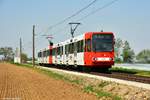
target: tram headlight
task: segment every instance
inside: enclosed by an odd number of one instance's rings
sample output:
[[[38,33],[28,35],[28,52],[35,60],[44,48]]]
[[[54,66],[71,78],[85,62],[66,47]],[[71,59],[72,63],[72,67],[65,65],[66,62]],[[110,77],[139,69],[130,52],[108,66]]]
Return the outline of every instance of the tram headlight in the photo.
[[[95,57],[92,58],[93,61],[97,61],[97,58]]]
[[[106,57],[93,57],[93,59],[91,60],[96,61],[112,61],[113,59],[114,58]]]

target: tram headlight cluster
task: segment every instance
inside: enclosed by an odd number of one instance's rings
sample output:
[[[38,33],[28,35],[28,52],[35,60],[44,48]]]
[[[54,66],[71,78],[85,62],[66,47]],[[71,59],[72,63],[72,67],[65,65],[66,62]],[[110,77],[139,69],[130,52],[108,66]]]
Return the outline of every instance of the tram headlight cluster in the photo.
[[[114,58],[106,57],[93,57],[92,60],[95,61],[112,61],[113,59]]]

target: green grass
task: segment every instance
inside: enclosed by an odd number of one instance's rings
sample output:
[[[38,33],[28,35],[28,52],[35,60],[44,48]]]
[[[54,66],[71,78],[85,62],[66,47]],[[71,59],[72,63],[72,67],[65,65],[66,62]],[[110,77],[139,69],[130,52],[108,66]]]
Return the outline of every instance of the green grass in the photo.
[[[87,85],[89,86],[85,86],[84,89],[85,92],[90,93],[94,92],[93,86],[91,85]]]
[[[134,75],[144,76],[149,77],[150,77],[150,71],[145,71],[143,72],[139,72]]]
[[[91,85],[86,86],[84,87],[84,91],[88,93],[92,93],[97,94],[95,95],[99,98],[104,97],[109,97],[113,99],[114,100],[120,100],[122,99],[118,96],[110,94],[112,93],[105,92],[102,90],[98,90],[93,88],[95,87]]]
[[[112,72],[119,72],[124,73],[135,74],[139,71],[134,69],[129,69],[117,67],[114,67],[109,70]]]
[[[118,72],[125,73],[132,74],[140,76],[145,76],[150,77],[150,71],[139,70],[135,69],[130,69],[117,67],[114,67],[109,70],[113,72]]]
[[[80,85],[84,82],[83,81],[82,79],[72,79],[68,77],[61,74],[55,73],[49,70],[43,69],[37,69],[39,72],[47,75],[56,79],[60,79],[63,80],[76,84]]]
[[[34,68],[32,65],[33,64],[24,64],[14,63],[10,63],[12,64],[23,67]]]
[[[55,73],[49,70],[43,69],[35,69],[39,72],[45,74],[56,79],[69,80],[67,78],[62,75]]]

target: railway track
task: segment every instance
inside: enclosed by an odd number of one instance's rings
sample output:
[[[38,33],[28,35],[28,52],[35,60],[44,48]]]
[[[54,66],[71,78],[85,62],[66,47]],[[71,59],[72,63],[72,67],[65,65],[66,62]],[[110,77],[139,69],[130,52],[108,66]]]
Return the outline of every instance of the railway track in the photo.
[[[111,78],[115,78],[125,80],[138,82],[150,84],[150,77],[140,76],[132,74],[122,73],[117,72],[105,73],[94,72],[90,72],[90,74],[101,76],[103,76]]]
[[[144,83],[149,84],[150,84],[150,77],[143,76],[139,76],[137,75],[131,74],[120,72],[105,72],[107,73],[96,71],[98,70],[92,70],[89,72],[85,72],[77,70],[73,68],[66,68],[62,67],[58,66],[60,67],[55,66],[55,68],[53,65],[54,68],[66,70],[78,72],[82,73],[86,73],[99,76],[103,76],[111,78],[115,78],[123,80],[131,81]]]

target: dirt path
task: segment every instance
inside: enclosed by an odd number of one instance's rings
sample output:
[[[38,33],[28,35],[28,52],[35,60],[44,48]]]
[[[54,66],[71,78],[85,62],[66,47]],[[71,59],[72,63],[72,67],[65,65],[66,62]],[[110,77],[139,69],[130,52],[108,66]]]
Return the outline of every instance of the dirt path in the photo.
[[[49,77],[27,68],[20,67],[13,65],[4,63],[0,63],[0,100],[96,100],[97,98],[93,95],[88,94],[83,92],[81,89],[74,85],[73,85],[70,83],[65,82],[61,80],[57,80]]]

